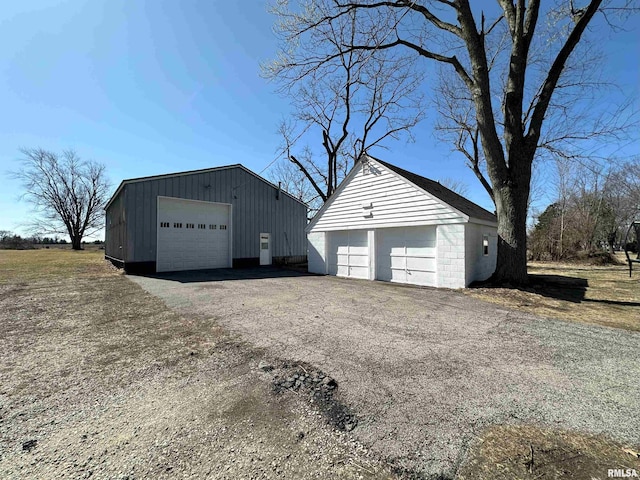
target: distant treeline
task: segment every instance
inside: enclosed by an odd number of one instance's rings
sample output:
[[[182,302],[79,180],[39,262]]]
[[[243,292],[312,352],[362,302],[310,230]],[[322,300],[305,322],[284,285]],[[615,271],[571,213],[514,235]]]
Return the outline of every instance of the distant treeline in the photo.
[[[56,236],[52,237],[42,236],[44,237],[37,236],[23,237],[12,232],[8,231],[0,230],[0,249],[16,249],[20,250],[25,249],[32,249],[47,245],[66,245],[70,243],[67,240]],[[102,240],[94,240],[93,244],[101,244]],[[86,241],[81,243],[86,244]]]
[[[629,229],[633,221],[640,221],[640,157],[620,165],[612,165],[605,173],[584,167],[575,166],[571,169],[562,163],[563,168],[558,168],[556,183],[557,199],[537,216],[536,223],[529,233],[528,246],[531,260],[569,260],[578,257],[591,256],[608,250],[612,255],[615,250],[625,249],[637,253],[638,247],[635,231]]]

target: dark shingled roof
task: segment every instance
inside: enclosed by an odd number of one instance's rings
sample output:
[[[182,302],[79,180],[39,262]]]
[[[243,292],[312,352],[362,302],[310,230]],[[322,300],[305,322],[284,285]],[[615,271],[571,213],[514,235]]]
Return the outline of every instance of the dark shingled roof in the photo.
[[[373,157],[370,157],[373,159],[411,182],[455,209],[472,218],[493,222],[497,222],[496,216],[490,212],[437,182],[413,173]]]

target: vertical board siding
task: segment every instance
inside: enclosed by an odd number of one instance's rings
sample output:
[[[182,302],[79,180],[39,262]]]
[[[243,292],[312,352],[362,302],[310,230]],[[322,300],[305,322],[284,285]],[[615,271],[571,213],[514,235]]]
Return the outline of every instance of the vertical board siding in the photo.
[[[127,184],[109,207],[109,212],[120,201],[130,219],[126,223],[126,233],[129,239],[130,254],[126,260],[130,262],[147,262],[156,260],[157,242],[157,196],[164,196],[232,204],[233,218],[232,234],[233,258],[259,258],[259,233],[271,233],[273,257],[290,256],[306,256],[307,252],[305,229],[307,222],[307,208],[282,192],[277,200],[277,189],[238,167],[203,173],[153,179]],[[128,188],[130,194],[122,195]]]
[[[356,173],[341,189],[328,206],[315,221],[311,231],[322,231],[375,228],[390,226],[408,226],[426,224],[457,223],[467,221],[460,214],[440,201],[400,178],[394,173],[382,166],[376,164],[360,168]],[[373,204],[373,209],[362,208],[366,204]]]
[[[124,213],[124,197],[122,193],[111,203],[106,211],[105,226],[105,255],[125,262],[125,243],[126,221]]]

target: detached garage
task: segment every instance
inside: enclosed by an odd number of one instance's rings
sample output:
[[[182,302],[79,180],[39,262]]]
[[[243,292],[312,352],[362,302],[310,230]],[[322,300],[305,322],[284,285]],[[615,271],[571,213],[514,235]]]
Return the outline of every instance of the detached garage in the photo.
[[[497,241],[497,221],[495,215],[438,183],[369,156],[363,156],[307,227],[309,272],[354,278],[385,281],[435,287],[464,288],[474,281],[487,279],[495,270]]]
[[[241,165],[232,165],[201,170],[124,180],[106,205],[106,226],[105,255],[107,259],[131,272],[141,271],[154,272],[203,269],[299,262],[306,261],[306,240],[307,208],[305,204]]]

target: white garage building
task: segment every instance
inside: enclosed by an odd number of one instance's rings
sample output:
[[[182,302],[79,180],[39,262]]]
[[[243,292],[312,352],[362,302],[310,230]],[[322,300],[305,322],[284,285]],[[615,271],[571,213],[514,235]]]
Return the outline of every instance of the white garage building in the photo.
[[[474,281],[488,279],[495,270],[497,243],[497,221],[495,215],[434,181],[365,155],[355,166],[307,227],[309,272],[362,279],[379,280],[435,287],[464,288]]]

